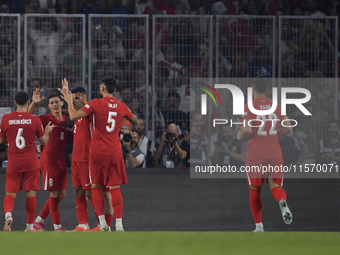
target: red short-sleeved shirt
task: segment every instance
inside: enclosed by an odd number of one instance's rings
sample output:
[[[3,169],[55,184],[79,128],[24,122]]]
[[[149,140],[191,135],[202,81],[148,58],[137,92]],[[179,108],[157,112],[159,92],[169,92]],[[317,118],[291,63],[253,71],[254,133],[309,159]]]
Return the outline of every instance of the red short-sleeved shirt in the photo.
[[[122,120],[124,117],[129,120],[133,117],[133,115],[128,107],[122,102],[113,97],[104,97],[106,98],[96,99],[98,98],[92,100],[81,109],[88,115],[92,114],[93,122],[93,126],[92,141],[90,149],[91,154],[105,155],[122,154],[122,149],[121,144],[119,138],[119,133],[121,128]]]
[[[278,129],[280,125],[280,121],[287,115],[281,115],[281,107],[279,104],[273,114],[267,115],[256,115],[250,112],[248,105],[247,103],[244,110],[245,114],[243,118],[245,120],[260,120],[258,121],[252,121],[251,126],[261,126],[261,119],[264,123],[264,126],[260,127],[251,127],[251,134],[248,141],[248,145],[247,160],[267,159],[278,158],[282,158],[282,153],[278,138]],[[272,105],[272,100],[265,98],[257,98],[253,100],[253,105],[255,109],[259,110],[263,110],[270,109]],[[274,119],[279,120],[274,122]]]
[[[88,118],[84,118],[78,119],[78,120],[74,122],[74,137],[73,148],[72,161],[84,162],[88,162],[89,158],[89,150],[91,142],[90,122]]]
[[[65,122],[67,116],[63,115],[63,120],[61,121],[56,118],[51,114],[44,115],[40,115],[39,117],[42,123],[44,128],[50,121],[54,126],[52,131],[49,135],[49,141],[47,145],[42,147],[42,151],[40,159],[40,163],[46,163],[55,165],[66,166],[65,159],[65,149],[68,144],[72,142],[73,137],[72,133],[66,129]]]
[[[44,134],[44,130],[41,122],[39,118],[27,112],[13,112],[2,117],[1,125],[0,136],[8,141],[9,145],[8,152],[8,159],[7,172],[23,172],[27,171],[36,170],[40,168],[38,159],[36,151],[35,137],[41,138]]]

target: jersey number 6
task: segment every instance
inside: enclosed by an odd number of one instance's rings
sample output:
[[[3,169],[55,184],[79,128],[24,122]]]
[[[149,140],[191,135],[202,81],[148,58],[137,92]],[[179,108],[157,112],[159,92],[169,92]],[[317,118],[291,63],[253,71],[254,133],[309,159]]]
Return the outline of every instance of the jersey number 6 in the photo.
[[[22,149],[24,149],[26,145],[26,143],[24,137],[22,136],[23,132],[23,128],[19,128],[18,131],[16,138],[16,144],[17,148]]]

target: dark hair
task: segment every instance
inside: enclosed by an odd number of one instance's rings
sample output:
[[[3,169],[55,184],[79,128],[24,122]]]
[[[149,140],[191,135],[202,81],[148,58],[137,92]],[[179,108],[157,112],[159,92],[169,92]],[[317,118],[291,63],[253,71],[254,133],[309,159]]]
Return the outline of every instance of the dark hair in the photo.
[[[169,92],[167,96],[167,98],[174,97],[177,99],[181,100],[181,99],[180,95],[175,91],[173,90]]]
[[[47,98],[47,102],[49,103],[49,99],[54,98],[52,97],[57,97],[62,101],[61,93],[57,90],[49,94]]]
[[[105,77],[101,80],[101,84],[102,83],[105,85],[106,89],[109,94],[113,94],[114,90],[115,91],[117,83],[115,79],[112,77]]]
[[[15,101],[19,106],[23,106],[27,103],[30,98],[30,95],[25,91],[18,91],[20,92],[16,93],[15,97]]]
[[[65,124],[66,128],[72,129],[74,126],[74,121],[71,121],[70,118],[68,118],[65,120]]]
[[[261,94],[265,93],[268,87],[268,83],[267,79],[264,76],[260,75],[261,76],[257,76],[253,79],[252,84],[255,88],[256,92],[261,93]]]
[[[86,95],[86,90],[82,87],[79,86],[71,90],[72,95],[73,94],[78,93]]]
[[[136,132],[138,134],[138,138],[140,138],[141,134],[136,130],[134,129],[130,132],[133,133],[131,132]]]
[[[339,126],[339,121],[336,119],[332,119],[328,121],[328,125],[335,123],[336,124]]]

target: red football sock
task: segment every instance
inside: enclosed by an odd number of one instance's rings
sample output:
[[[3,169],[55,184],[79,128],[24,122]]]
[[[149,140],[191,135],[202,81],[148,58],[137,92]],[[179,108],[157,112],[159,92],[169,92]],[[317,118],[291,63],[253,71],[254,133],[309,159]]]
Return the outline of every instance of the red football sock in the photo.
[[[101,190],[101,188],[92,188],[92,196],[93,204],[95,211],[96,211],[98,216],[104,215],[104,199]]]
[[[50,197],[49,200],[49,206],[52,219],[53,224],[58,225],[60,225],[61,221],[60,219],[60,215],[59,206],[58,206],[61,200],[61,199]]]
[[[113,219],[113,215],[107,214],[105,214],[105,219],[107,223],[108,226],[112,226],[111,225]]]
[[[93,198],[90,198],[89,200],[94,210],[94,212],[97,218],[97,219],[99,225],[99,220],[97,212],[95,209],[94,203],[93,202]]]
[[[287,199],[285,190],[281,187],[275,187],[277,188],[273,188],[271,191],[271,192],[274,197],[278,202],[283,199],[284,200],[286,200]]]
[[[261,190],[250,189],[250,191],[249,202],[253,217],[255,221],[255,223],[261,223],[262,221],[262,207],[261,198],[260,196]]]
[[[80,196],[82,197],[75,197],[76,203],[76,211],[78,219],[79,224],[85,224],[86,226],[88,219],[88,215],[87,206],[86,197],[84,196]]]
[[[123,199],[121,195],[121,191],[120,187],[118,188],[110,189],[111,196],[112,206],[114,210],[115,218],[122,218],[123,208]]]
[[[50,212],[49,205],[49,198],[45,203],[40,213],[39,212],[39,217],[40,217],[44,220],[46,219]]]
[[[14,207],[14,203],[15,199],[12,195],[6,195],[3,201],[4,209],[6,215],[7,212],[12,213]]]
[[[36,197],[34,196],[30,197],[26,197],[26,211],[27,219],[26,223],[29,224],[33,224],[36,212],[37,206]]]

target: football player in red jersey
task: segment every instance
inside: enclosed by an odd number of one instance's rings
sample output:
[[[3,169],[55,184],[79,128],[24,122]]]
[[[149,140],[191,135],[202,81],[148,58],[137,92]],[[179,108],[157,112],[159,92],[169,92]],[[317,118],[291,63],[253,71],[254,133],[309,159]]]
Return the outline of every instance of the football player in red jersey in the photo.
[[[260,195],[262,185],[265,177],[267,181],[272,194],[279,203],[283,219],[286,224],[291,224],[292,220],[292,215],[286,201],[286,192],[282,189],[283,181],[283,170],[282,172],[283,161],[281,148],[279,144],[279,138],[292,131],[290,122],[287,116],[281,114],[281,106],[277,105],[276,111],[268,115],[256,115],[249,110],[249,104],[245,104],[243,121],[244,123],[236,138],[243,139],[249,136],[246,162],[246,166],[255,170],[247,172],[248,183],[250,186],[250,193],[249,202],[256,226],[255,232],[264,232],[262,221],[262,205]],[[268,81],[262,76],[258,76],[253,79],[253,92],[254,100],[251,102],[256,110],[269,109],[273,104],[272,100],[268,99],[265,95],[268,89]],[[278,172],[270,170],[269,166],[276,169],[280,169]],[[279,125],[284,121],[284,127],[279,130]]]
[[[74,189],[76,204],[76,209],[79,225],[74,231],[88,231],[87,225],[88,221],[88,214],[86,198],[88,198],[93,206],[91,186],[89,162],[89,150],[91,143],[91,130],[90,125],[92,125],[88,116],[74,121],[74,137],[72,158],[71,171],[72,181]],[[79,110],[88,103],[85,89],[82,87],[76,87],[71,91],[74,99],[73,102],[75,110]],[[104,185],[102,186],[105,205],[105,218],[108,225],[110,227],[113,217],[113,209],[111,205],[111,196],[109,191]],[[66,80],[63,80],[63,86],[66,86]],[[93,231],[99,230],[99,227],[95,227]]]
[[[68,103],[68,108],[71,121],[74,121],[92,114],[93,120],[93,132],[90,150],[90,165],[92,182],[91,186],[94,205],[97,212],[100,223],[100,231],[109,231],[109,227],[105,219],[104,212],[104,202],[101,190],[102,184],[109,186],[112,199],[112,205],[116,219],[116,231],[124,231],[122,222],[123,200],[120,189],[120,184],[127,184],[127,179],[119,135],[123,118],[130,120],[133,125],[137,125],[138,121],[136,116],[132,114],[128,107],[122,102],[113,97],[114,92],[116,89],[116,80],[111,77],[104,77],[100,84],[100,92],[103,98],[99,99],[93,99],[80,110],[76,111],[73,106],[73,102],[72,93],[68,90],[68,86],[64,86],[63,89],[58,89],[62,92],[64,100]]]
[[[4,115],[2,118],[0,132],[0,143],[9,143],[8,156],[8,163],[6,173],[6,195],[4,199],[5,223],[3,231],[11,231],[11,226],[13,221],[12,214],[15,199],[21,188],[26,194],[26,212],[27,218],[26,231],[33,231],[33,223],[37,206],[36,199],[36,190],[40,190],[39,173],[40,168],[35,145],[35,138],[37,137],[42,145],[46,146],[49,140],[49,135],[53,128],[50,122],[45,125],[45,133],[39,118],[27,112],[28,107],[30,103],[30,96],[27,92],[21,91],[15,95],[15,103],[17,107],[17,111]]]
[[[46,230],[45,227],[44,222],[49,213],[51,213],[51,215],[55,231],[67,231],[61,225],[60,219],[59,204],[66,195],[67,182],[68,178],[65,160],[65,149],[68,144],[72,142],[73,134],[66,127],[65,123],[67,116],[62,114],[63,101],[59,92],[57,91],[48,95],[48,106],[51,110],[51,114],[41,115],[39,117],[42,122],[43,126],[46,126],[49,121],[54,125],[53,133],[51,133],[49,142],[46,146],[42,146],[40,161],[43,183],[43,190],[47,190],[50,191],[50,197],[45,204],[39,215],[34,222],[34,228],[38,230]],[[28,112],[33,112],[35,106],[41,102],[44,97],[40,97],[41,90],[37,89],[33,92],[33,101],[29,108]]]

